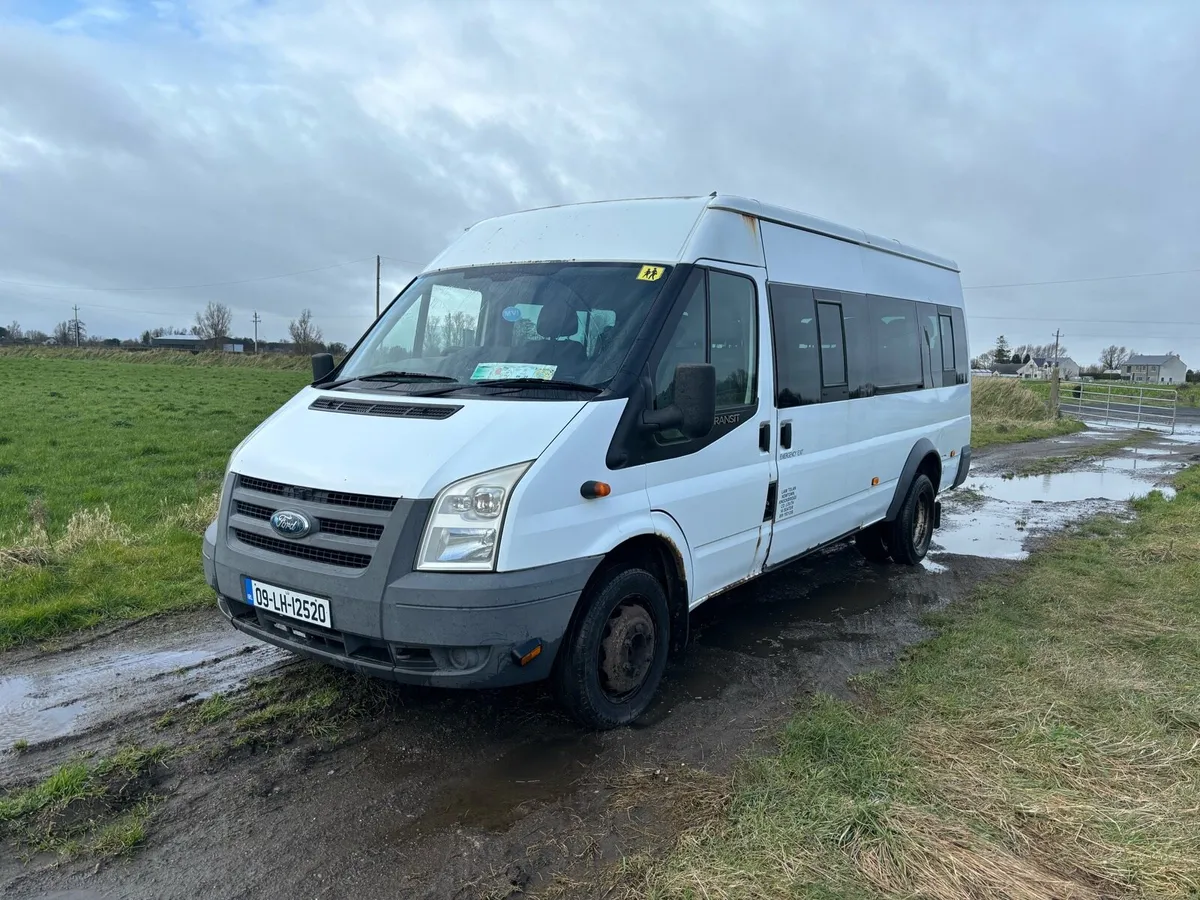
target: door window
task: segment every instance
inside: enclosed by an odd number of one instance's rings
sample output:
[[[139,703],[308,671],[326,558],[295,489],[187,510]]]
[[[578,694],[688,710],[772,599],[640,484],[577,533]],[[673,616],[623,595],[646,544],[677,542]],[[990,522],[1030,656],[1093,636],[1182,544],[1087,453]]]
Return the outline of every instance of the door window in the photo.
[[[821,387],[820,348],[815,310],[811,289],[774,284],[769,287],[770,306],[776,374],[776,406],[781,409],[820,402]]]
[[[847,385],[844,331],[841,305],[830,303],[817,303],[821,349],[822,383],[825,388]]]

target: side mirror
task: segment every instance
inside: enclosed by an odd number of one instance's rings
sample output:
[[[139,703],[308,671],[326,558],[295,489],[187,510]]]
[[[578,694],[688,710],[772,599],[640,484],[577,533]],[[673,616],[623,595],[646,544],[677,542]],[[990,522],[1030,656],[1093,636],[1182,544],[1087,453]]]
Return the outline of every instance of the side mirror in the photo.
[[[716,379],[715,368],[710,364],[682,363],[676,366],[674,384],[674,402],[669,408],[658,410],[649,410],[643,413],[642,421],[644,426],[655,431],[678,429],[688,438],[695,439],[706,437],[715,425],[716,391]]]
[[[325,380],[333,371],[335,367],[332,354],[326,353],[314,354],[311,358],[313,381],[314,384]]]

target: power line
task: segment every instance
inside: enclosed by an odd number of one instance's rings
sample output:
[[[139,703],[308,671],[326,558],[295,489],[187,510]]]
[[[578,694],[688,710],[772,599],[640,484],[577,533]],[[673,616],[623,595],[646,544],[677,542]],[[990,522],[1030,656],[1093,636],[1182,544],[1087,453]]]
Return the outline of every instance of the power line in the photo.
[[[1200,273],[1200,269],[1177,270],[1145,273],[1127,274],[1056,280],[1038,281],[1017,283],[963,286],[962,290],[983,290],[1041,286],[1059,285],[1154,277]]]
[[[1150,321],[1144,318],[1133,320],[1124,320],[1085,318],[1070,318],[1055,316],[1046,317],[1017,315],[1006,316],[982,315],[966,312],[967,318],[972,319],[977,319],[1022,322],[1064,322],[1094,324],[1128,324],[1200,326],[1200,321]]]
[[[0,279],[0,283],[25,287],[70,291],[119,292],[158,291],[168,291],[237,285],[289,277],[342,267],[369,260],[370,256],[358,259],[307,269],[237,280],[168,286],[130,287],[86,287],[25,282]]]

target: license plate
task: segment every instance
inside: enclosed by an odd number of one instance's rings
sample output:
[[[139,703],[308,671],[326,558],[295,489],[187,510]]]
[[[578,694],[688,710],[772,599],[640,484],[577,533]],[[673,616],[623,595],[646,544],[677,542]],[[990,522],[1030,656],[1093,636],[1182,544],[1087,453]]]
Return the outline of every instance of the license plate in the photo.
[[[328,600],[300,593],[247,578],[243,578],[246,602],[267,611],[324,627],[331,627],[330,605]]]

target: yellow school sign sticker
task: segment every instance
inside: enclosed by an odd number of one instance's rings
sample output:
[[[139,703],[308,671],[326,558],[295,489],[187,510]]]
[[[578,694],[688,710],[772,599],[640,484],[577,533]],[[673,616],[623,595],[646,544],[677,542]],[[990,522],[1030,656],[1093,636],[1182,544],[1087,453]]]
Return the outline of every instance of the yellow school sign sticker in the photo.
[[[662,277],[665,267],[652,265],[644,265],[637,276],[637,280],[650,281],[657,281]]]

